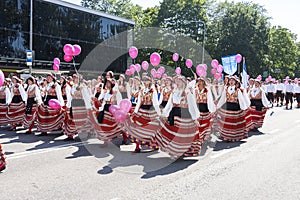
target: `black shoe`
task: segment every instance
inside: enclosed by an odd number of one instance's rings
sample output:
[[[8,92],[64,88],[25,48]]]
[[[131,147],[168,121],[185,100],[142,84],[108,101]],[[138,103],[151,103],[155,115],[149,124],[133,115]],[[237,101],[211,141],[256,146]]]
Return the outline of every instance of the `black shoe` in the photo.
[[[74,138],[68,137],[63,140],[65,141],[74,141]]]
[[[47,132],[41,132],[40,136],[47,136],[48,135]]]
[[[27,135],[32,134],[32,131],[26,131],[25,134]]]
[[[6,165],[4,166],[0,169],[0,172],[6,169]]]
[[[122,141],[121,145],[126,145],[126,141]]]

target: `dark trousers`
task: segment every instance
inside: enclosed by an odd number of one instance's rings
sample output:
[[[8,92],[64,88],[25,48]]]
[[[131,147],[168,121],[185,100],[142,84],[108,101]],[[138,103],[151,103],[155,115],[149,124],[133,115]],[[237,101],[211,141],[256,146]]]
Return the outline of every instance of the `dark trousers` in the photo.
[[[292,101],[293,93],[287,92],[286,93],[285,97],[286,101],[286,105],[287,107],[290,102],[291,104],[292,107],[293,99]]]
[[[282,103],[283,103],[284,97],[284,93],[283,95],[282,91],[277,91],[276,94],[276,100],[278,105],[279,101]]]

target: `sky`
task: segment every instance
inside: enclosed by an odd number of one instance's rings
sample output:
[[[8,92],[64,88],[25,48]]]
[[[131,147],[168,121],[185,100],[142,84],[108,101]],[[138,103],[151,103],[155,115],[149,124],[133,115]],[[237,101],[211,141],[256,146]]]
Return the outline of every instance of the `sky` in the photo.
[[[268,12],[267,15],[273,19],[271,19],[271,23],[274,27],[275,26],[279,25],[285,28],[287,28],[292,31],[290,32],[297,34],[298,36],[296,41],[300,41],[300,1],[298,0],[234,0],[234,2],[243,2],[241,1],[252,2],[257,3],[265,7]],[[130,0],[135,4],[141,5],[143,8],[152,7],[156,5],[159,5],[160,0]],[[63,0],[80,5],[80,0]],[[218,0],[219,2],[225,0]]]

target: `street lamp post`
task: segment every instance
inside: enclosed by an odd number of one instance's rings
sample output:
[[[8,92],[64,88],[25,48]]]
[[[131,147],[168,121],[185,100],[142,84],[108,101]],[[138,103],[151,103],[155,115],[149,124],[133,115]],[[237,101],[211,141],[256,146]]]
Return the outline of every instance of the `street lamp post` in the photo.
[[[30,0],[30,40],[29,47],[32,52],[33,49],[33,0]],[[29,68],[29,73],[31,76],[32,70],[32,65],[30,65]]]

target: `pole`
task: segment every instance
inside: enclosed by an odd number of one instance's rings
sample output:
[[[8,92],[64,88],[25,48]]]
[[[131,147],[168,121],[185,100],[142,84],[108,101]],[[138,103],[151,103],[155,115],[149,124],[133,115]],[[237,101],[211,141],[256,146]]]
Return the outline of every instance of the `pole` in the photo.
[[[33,50],[33,0],[30,0],[30,50]],[[29,66],[29,73],[31,76],[32,72],[32,66]]]
[[[205,44],[206,30],[206,26],[204,22],[202,22],[203,24],[204,29],[203,40],[203,44],[202,57],[202,64],[204,64],[204,58]]]

